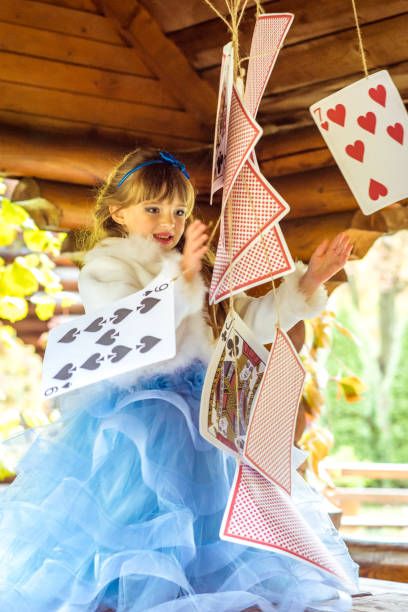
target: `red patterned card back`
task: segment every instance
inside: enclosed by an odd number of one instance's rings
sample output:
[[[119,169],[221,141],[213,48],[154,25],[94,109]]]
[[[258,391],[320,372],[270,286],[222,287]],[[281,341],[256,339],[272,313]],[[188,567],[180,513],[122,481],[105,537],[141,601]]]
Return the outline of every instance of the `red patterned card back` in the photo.
[[[305,377],[305,371],[300,359],[288,336],[282,330],[277,329],[276,335],[258,396],[252,412],[247,434],[244,455],[251,465],[267,478],[280,486],[290,494],[291,490],[292,456],[293,437],[298,407]]]
[[[321,569],[335,576],[349,588],[354,589],[348,578],[342,569],[296,508],[291,499],[279,486],[267,480],[250,466],[241,463],[238,467],[220,531],[220,538],[264,549],[273,550],[298,559]]]
[[[224,174],[223,205],[227,201],[232,187],[243,165],[253,151],[256,143],[262,135],[262,128],[253,119],[247,111],[241,99],[235,86],[234,85],[232,93],[229,122],[225,172]]]
[[[257,20],[252,40],[247,74],[245,94],[245,104],[248,111],[255,118],[258,110],[259,104],[266,87],[277,58],[280,48],[283,44],[284,40],[293,20],[294,14],[262,14]]]
[[[225,241],[226,252],[230,253],[229,215],[231,215],[232,253],[233,257],[239,255],[259,234],[259,230],[264,231],[268,225],[281,219],[289,210],[289,206],[286,202],[275,190],[251,161],[247,160],[241,170],[232,188],[230,197],[224,211]]]
[[[294,270],[294,265],[279,225],[271,225],[262,235],[257,237],[243,253],[234,259],[231,271],[229,269],[229,257],[226,265],[224,274],[216,287],[212,287],[212,297],[215,303],[225,299],[231,294],[235,294],[269,281],[272,273],[274,278],[278,278]]]

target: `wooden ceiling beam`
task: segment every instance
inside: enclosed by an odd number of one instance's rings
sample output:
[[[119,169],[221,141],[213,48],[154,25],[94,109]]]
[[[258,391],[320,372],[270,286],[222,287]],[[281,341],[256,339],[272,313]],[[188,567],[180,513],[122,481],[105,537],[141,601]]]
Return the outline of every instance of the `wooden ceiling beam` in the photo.
[[[44,3],[44,0],[39,1],[31,0],[2,0],[0,4],[0,19],[17,25],[43,29],[46,23],[47,30],[73,36],[90,39],[123,46],[123,41],[108,19],[101,15],[91,13],[83,9],[61,6],[61,1],[56,5],[53,1],[52,5]],[[97,9],[90,0],[88,6],[92,4],[93,10]]]
[[[151,146],[175,152],[179,151],[202,150],[203,142],[197,139],[180,136],[176,136],[147,132],[143,129],[136,129],[130,125],[125,128],[115,128],[104,125],[100,125],[78,120],[74,122],[56,117],[51,117],[41,114],[33,114],[28,111],[5,110],[0,108],[0,133],[3,128],[25,132],[27,138],[42,131],[45,141],[59,137],[59,143],[73,139],[80,140],[85,148],[90,143],[110,143],[114,148],[118,147],[127,152],[141,146]],[[7,144],[0,142],[0,149]],[[10,173],[15,172],[11,168]],[[74,178],[73,182],[77,182]]]
[[[84,140],[77,137],[56,135],[3,126],[0,129],[0,172],[9,176],[30,177],[83,185],[94,186],[102,182],[107,176],[112,167],[128,150],[122,146],[113,144],[106,145],[101,139],[90,139]]]
[[[345,9],[344,0],[316,0],[312,3],[301,0],[280,0],[262,4],[267,13],[291,12],[296,16],[285,40],[284,48],[279,57],[286,55],[286,49],[303,45],[303,50],[307,52],[309,48],[308,43],[312,46],[330,36],[334,38],[342,32],[350,42],[351,60],[358,44],[352,5]],[[186,28],[178,28],[174,33],[168,33],[168,37],[178,45],[184,54],[188,55],[195,69],[200,71],[216,65],[220,63],[220,51],[229,38],[225,25],[218,17],[209,21]],[[359,21],[362,28],[363,41],[366,48],[365,33],[366,29],[406,13],[407,9],[405,0],[390,0],[386,3],[379,4],[377,0],[366,0],[358,6]],[[249,54],[254,25],[255,9],[248,9],[240,25],[240,43],[241,55],[245,57]],[[275,70],[278,70],[279,59]]]
[[[143,6],[136,0],[122,0],[119,11],[118,4],[115,0],[94,0],[101,5],[105,13],[115,24],[126,41],[136,49],[143,61],[160,80],[167,91],[178,100],[187,111],[201,124],[209,126],[208,133],[212,134],[212,125],[215,120],[217,101],[217,96],[213,88],[196,73],[186,58],[177,46],[164,35],[157,23]]]
[[[110,71],[97,68],[69,64],[46,59],[27,56],[10,52],[8,53],[0,53],[0,74],[2,80],[41,88],[45,90],[49,89],[87,95],[121,101],[180,110],[180,104],[165,91],[158,79]]]
[[[0,80],[1,95],[0,104],[2,109],[15,112],[23,112],[76,122],[84,121],[92,125],[98,125],[125,130],[130,126],[136,131],[143,131],[155,134],[159,140],[160,135],[176,137],[185,133],[190,137],[209,143],[207,131],[188,113],[184,111],[164,108],[159,109],[145,104],[138,104],[120,100],[116,100],[54,90],[47,90],[46,96],[43,89],[27,85],[6,82]]]
[[[152,73],[147,67],[135,50],[124,45],[113,44],[64,34],[56,32],[13,24],[2,20],[0,24],[1,34],[1,51],[11,52],[73,64],[97,68],[142,76],[153,77]]]
[[[346,75],[360,74],[361,79],[364,74],[355,27],[342,31],[338,31],[293,45],[286,44],[280,54],[265,93],[263,103],[268,95],[281,93],[324,82],[342,78]],[[406,34],[408,27],[408,11],[401,14],[365,25],[361,29],[369,71],[408,60],[408,48]],[[218,79],[220,57],[217,47],[217,60],[213,57],[206,59],[208,68],[199,71],[214,86]],[[308,23],[313,25],[313,17]]]

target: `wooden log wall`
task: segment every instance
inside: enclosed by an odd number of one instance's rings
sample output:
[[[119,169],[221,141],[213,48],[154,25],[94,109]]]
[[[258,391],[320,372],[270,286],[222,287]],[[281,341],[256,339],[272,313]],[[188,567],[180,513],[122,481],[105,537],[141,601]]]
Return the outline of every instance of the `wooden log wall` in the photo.
[[[121,156],[138,145],[150,144],[176,152],[188,167],[197,190],[200,213],[205,220],[215,219],[219,209],[208,205],[212,138],[221,49],[230,37],[226,27],[202,0],[190,0],[182,5],[176,0],[21,0],[1,0],[0,13],[0,172],[9,176],[34,178],[42,196],[60,209],[59,228],[76,230],[89,227],[95,190]],[[355,257],[362,257],[377,238],[386,232],[408,227],[408,208],[404,201],[368,217],[363,216],[309,114],[309,105],[363,76],[352,7],[341,0],[272,0],[262,3],[266,12],[292,12],[296,16],[273,72],[257,117],[265,132],[256,150],[262,171],[292,208],[281,225],[293,257],[306,260],[325,236],[331,237],[345,229],[353,239]],[[390,0],[386,3],[368,0],[358,2],[358,12],[369,71],[388,68],[404,99],[408,101],[408,8],[405,0]],[[241,56],[248,56],[255,12],[254,0],[250,0],[241,27]],[[55,227],[55,221],[44,212],[41,223]],[[213,0],[218,10],[225,14],[225,0]]]

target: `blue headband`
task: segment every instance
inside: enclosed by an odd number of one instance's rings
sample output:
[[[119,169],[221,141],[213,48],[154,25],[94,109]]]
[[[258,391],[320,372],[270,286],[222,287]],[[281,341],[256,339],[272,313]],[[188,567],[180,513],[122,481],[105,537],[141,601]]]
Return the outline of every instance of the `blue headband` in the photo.
[[[120,181],[117,188],[119,188],[128,177],[136,171],[141,168],[149,165],[156,164],[169,163],[180,170],[188,180],[190,177],[186,170],[185,165],[176,159],[172,154],[165,152],[160,151],[159,154],[162,159],[147,161],[138,165],[127,173]]]

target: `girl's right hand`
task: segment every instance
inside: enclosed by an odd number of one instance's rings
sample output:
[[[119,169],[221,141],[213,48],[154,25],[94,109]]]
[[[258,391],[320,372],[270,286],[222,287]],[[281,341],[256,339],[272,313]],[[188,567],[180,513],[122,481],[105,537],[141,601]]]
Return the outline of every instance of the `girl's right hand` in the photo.
[[[208,250],[208,248],[204,243],[208,240],[208,236],[206,233],[207,228],[206,225],[198,220],[196,220],[187,227],[185,234],[186,239],[181,262],[181,268],[184,278],[187,282],[191,282],[202,267],[201,259]]]

